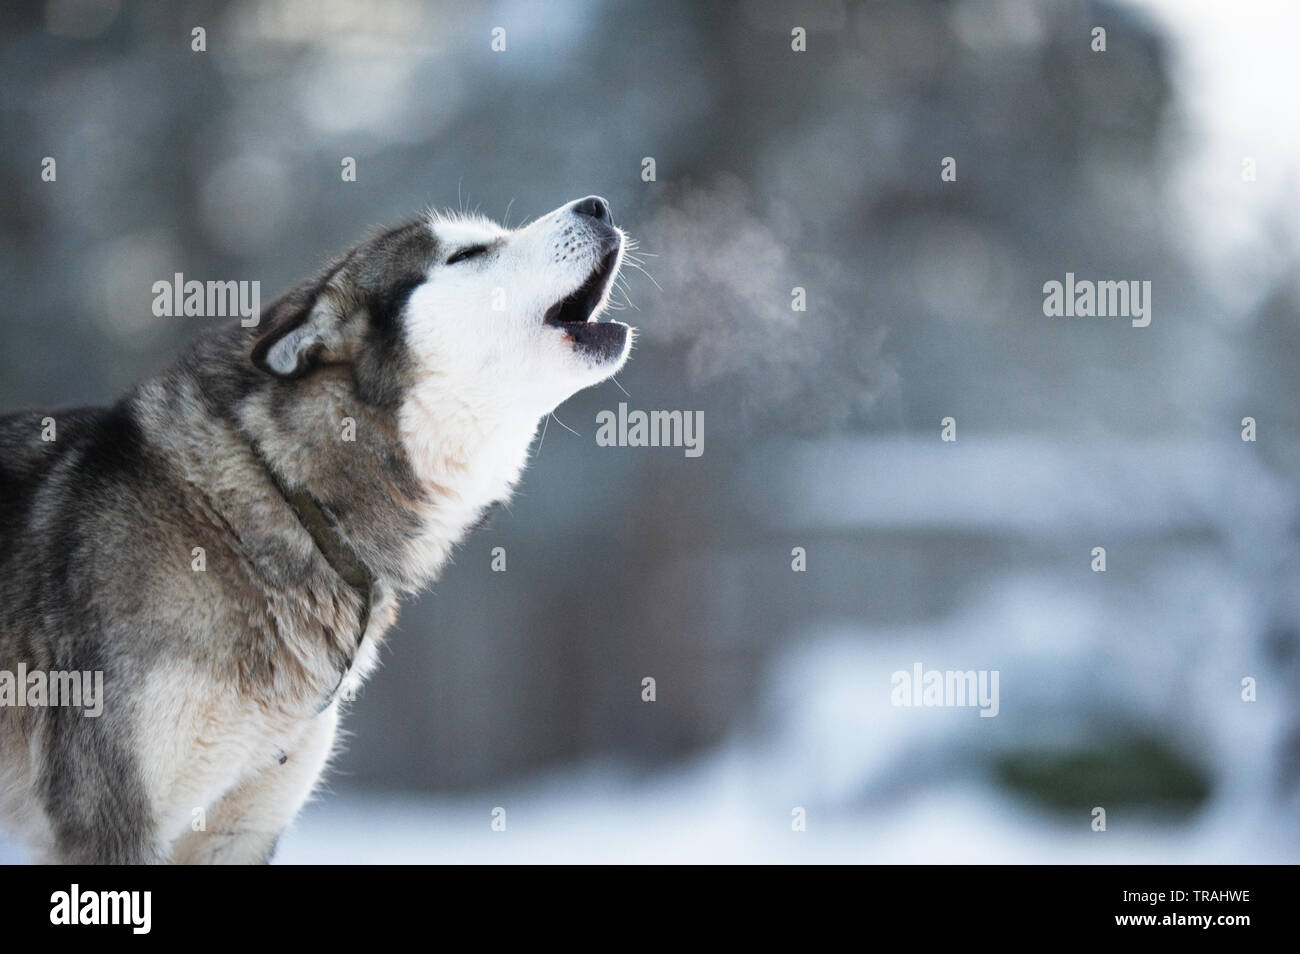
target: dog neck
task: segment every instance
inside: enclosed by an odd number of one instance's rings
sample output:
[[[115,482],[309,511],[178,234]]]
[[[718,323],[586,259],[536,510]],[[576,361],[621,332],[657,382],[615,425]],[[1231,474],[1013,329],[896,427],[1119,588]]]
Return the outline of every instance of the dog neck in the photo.
[[[325,560],[335,572],[357,595],[360,606],[357,631],[357,643],[364,639],[369,621],[374,598],[375,578],[373,573],[342,534],[335,522],[316,498],[306,491],[287,489],[256,445],[252,445],[253,452],[266,472],[267,476],[313,541]]]
[[[307,494],[311,502],[300,500],[294,511],[324,555],[335,540],[358,561],[348,572],[360,581],[363,566],[376,584],[406,593],[417,590],[438,576],[454,549],[492,505],[508,499],[524,467],[541,414],[505,403],[489,409],[425,390],[411,392],[398,412],[380,412],[360,406],[347,388],[324,373],[289,413],[267,400],[255,400],[244,407],[239,422],[265,462],[282,495],[293,505],[295,493]],[[321,514],[321,521],[302,517],[312,503]]]
[[[421,532],[410,541],[411,565],[424,582],[437,576],[449,557],[452,549],[492,506],[509,500],[527,462],[528,451],[542,416],[538,409],[510,403],[468,402],[451,394],[417,388],[409,395],[399,414],[398,430],[402,451],[419,485],[429,494],[420,510]]]

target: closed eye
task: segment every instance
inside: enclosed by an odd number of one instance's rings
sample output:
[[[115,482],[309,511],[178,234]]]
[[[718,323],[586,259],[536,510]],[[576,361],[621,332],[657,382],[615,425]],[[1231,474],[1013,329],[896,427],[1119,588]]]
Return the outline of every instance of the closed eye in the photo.
[[[489,250],[489,246],[484,244],[478,244],[464,247],[458,250],[449,257],[446,261],[446,265],[452,265],[481,255],[485,253]]]

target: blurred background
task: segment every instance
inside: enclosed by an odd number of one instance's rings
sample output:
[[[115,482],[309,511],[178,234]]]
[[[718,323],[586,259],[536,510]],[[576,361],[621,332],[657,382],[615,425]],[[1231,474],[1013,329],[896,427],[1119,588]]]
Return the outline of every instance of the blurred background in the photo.
[[[1300,15],[1294,3],[877,0],[873,2],[326,2],[282,0],[158,4],[54,0],[3,7],[0,408],[107,402],[181,350],[200,320],[153,317],[151,283],[172,277],[261,280],[264,302],[378,225],[430,206],[473,209],[515,225],[579,196],[599,192],[640,245],[648,275],[629,269],[625,319],[640,327],[637,351],[617,382],[575,396],[550,420],[514,503],[464,546],[438,585],[405,608],[384,661],[345,719],[350,736],[325,789],[281,843],[279,862],[492,861],[776,861],[1293,862],[1300,858],[1300,604],[1296,496],[1300,480],[1299,85],[1292,46]],[[1151,281],[1152,323],[1044,317],[1043,283],[1079,278]],[[1000,714],[891,705],[892,673],[924,668],[1000,672]],[[596,413],[630,407],[704,412],[704,450],[596,446]],[[958,441],[940,441],[940,419],[952,416]],[[507,572],[491,571],[492,548],[505,547]],[[1245,416],[1257,419],[1258,441],[1241,440]],[[15,844],[0,840],[0,860],[23,860]],[[57,181],[41,181],[45,156],[57,159]],[[940,180],[943,157],[956,159],[956,181]],[[507,831],[490,830],[495,807],[506,809]]]

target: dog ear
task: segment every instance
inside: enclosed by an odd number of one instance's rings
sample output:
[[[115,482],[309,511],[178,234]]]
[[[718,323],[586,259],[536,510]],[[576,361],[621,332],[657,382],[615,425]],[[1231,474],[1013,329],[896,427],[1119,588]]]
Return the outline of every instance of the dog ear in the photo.
[[[337,341],[343,316],[339,305],[327,286],[306,290],[295,290],[273,305],[267,329],[256,341],[251,354],[252,362],[262,370],[276,377],[288,379],[302,376],[325,362]]]

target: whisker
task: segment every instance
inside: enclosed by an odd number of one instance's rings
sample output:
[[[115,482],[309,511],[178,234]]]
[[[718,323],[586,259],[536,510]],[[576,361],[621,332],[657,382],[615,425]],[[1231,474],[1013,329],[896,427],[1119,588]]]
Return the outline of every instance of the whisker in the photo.
[[[635,268],[647,277],[655,286],[658,290],[662,292],[663,288],[653,276],[642,266],[634,262],[630,263],[631,267]]]
[[[581,436],[578,432],[567,425],[552,413],[550,417],[557,421],[556,422],[576,436],[581,437]]]
[[[628,287],[625,282],[620,280],[615,283],[616,289],[620,292],[628,306],[635,310],[640,310],[631,297]]]
[[[534,458],[538,456],[542,448],[549,425],[549,421],[552,415],[548,414],[544,422],[543,432],[539,441],[536,449],[533,454]]]

